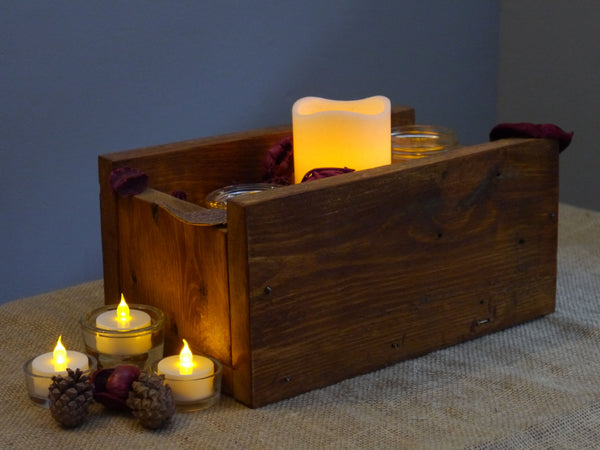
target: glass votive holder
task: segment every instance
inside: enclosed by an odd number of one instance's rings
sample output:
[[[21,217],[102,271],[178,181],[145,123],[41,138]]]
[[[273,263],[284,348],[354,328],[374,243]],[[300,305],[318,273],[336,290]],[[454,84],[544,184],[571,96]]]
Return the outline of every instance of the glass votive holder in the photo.
[[[59,375],[64,376],[68,375],[66,371],[53,374],[40,374],[36,373],[33,367],[33,361],[37,358],[32,358],[24,363],[23,367],[25,378],[25,384],[28,395],[32,402],[41,407],[48,408],[49,404],[48,393],[49,395],[49,388],[52,382],[52,376]],[[82,371],[84,375],[90,376],[97,369],[97,362],[95,358],[88,354],[84,354],[88,361],[88,367]],[[68,367],[68,368],[76,371],[77,367]]]
[[[118,304],[111,304],[96,309],[85,314],[80,321],[86,352],[97,358],[99,368],[110,368],[125,364],[135,365],[143,370],[149,367],[152,362],[162,358],[164,349],[165,328],[166,316],[161,310],[152,306],[140,304],[129,304],[130,312],[140,311],[150,316],[150,325],[132,329],[106,329],[97,325],[97,319],[103,313],[116,314]]]
[[[208,208],[219,209],[227,209],[227,204],[228,200],[235,198],[241,195],[251,194],[265,191],[275,189],[282,186],[276,184],[264,183],[249,183],[247,184],[232,185],[217,189],[208,194],[205,199],[205,204]]]
[[[177,366],[176,362],[179,360],[179,355],[174,355],[153,364],[151,369],[153,373],[166,375],[164,382],[170,386],[176,406],[178,411],[187,412],[196,411],[206,409],[217,403],[220,398],[223,367],[219,361],[209,356],[198,355],[194,355],[194,359],[203,358],[212,362],[214,368],[211,373],[197,374],[192,373],[188,374],[182,374],[174,370]]]
[[[405,125],[392,128],[391,140],[392,156],[392,163],[402,162],[408,160],[417,159],[445,152],[451,149],[458,147],[458,140],[455,132],[451,129],[443,126],[427,125]]]

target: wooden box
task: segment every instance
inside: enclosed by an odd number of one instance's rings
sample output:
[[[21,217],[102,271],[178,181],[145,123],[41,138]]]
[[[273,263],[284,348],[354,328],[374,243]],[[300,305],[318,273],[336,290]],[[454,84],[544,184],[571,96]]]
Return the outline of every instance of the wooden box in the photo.
[[[189,221],[210,191],[231,184],[258,181],[264,152],[281,139],[291,135],[291,127],[285,126],[102,155],[99,159],[100,193],[106,303],[116,303],[122,291],[130,302],[150,304],[162,309],[168,316],[166,354],[177,354],[185,337],[195,353],[210,354],[224,364],[224,390],[248,406],[257,407],[520,323],[555,310],[558,190],[558,148],[552,140],[510,139],[461,148],[439,156],[356,172],[243,197],[229,203],[226,226],[202,226]],[[150,188],[139,196],[124,198],[112,193],[108,181],[110,171],[121,166],[135,167],[148,173]],[[414,123],[414,112],[410,108],[394,107],[392,124]],[[178,200],[169,194],[177,189],[187,192],[188,201]]]

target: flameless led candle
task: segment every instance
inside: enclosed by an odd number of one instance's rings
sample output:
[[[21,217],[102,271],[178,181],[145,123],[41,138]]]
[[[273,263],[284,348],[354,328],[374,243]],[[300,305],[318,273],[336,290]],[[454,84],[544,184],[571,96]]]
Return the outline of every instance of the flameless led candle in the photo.
[[[121,301],[116,310],[105,311],[96,317],[96,327],[100,329],[115,331],[131,331],[151,326],[151,318],[146,312],[135,309],[130,310],[122,293]],[[151,332],[138,336],[117,336],[113,337],[96,335],[96,348],[99,353],[117,355],[135,355],[145,353],[152,347],[151,336]]]
[[[89,367],[88,358],[85,354],[75,351],[67,351],[61,342],[61,337],[59,337],[54,351],[42,354],[33,359],[31,363],[31,373],[36,376],[33,379],[35,395],[41,397],[47,396],[52,376],[67,374],[67,368],[74,370],[78,368],[85,372]]]
[[[359,170],[391,164],[391,105],[389,99],[383,96],[373,96],[362,100],[338,101],[315,97],[306,97],[298,100],[294,103],[292,111],[293,121],[293,146],[295,182],[299,183],[307,172],[315,168],[344,167]]]
[[[158,363],[158,374],[165,374],[165,382],[170,385],[173,395],[175,401],[186,403],[197,401],[209,397],[213,395],[213,382],[214,364],[211,359],[201,356],[192,354],[187,343],[184,338],[184,347],[179,355],[170,356],[163,359]]]

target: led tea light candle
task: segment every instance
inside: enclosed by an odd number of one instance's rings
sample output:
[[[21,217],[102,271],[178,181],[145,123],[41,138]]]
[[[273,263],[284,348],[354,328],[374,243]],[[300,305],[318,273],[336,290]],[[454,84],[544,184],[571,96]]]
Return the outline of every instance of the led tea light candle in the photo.
[[[114,331],[130,331],[145,328],[151,326],[151,319],[150,315],[143,311],[135,309],[130,309],[125,300],[123,294],[121,294],[121,300],[116,310],[108,311],[101,313],[96,319],[96,326],[100,329]],[[147,352],[152,346],[150,333],[133,336],[118,336],[111,337],[100,335],[97,336],[96,348],[99,353],[122,355],[132,355],[141,354]]]
[[[180,354],[164,358],[157,365],[157,373],[165,375],[165,383],[170,385],[176,404],[181,408],[189,410],[201,409],[213,405],[219,397],[222,367],[220,363],[212,358],[192,354],[187,343],[184,338],[184,346]]]
[[[61,337],[59,337],[56,346],[52,352],[45,353],[34,358],[31,364],[31,373],[36,376],[34,383],[34,390],[36,395],[45,396],[48,394],[48,386],[50,385],[52,376],[67,374],[67,368],[74,370],[78,368],[85,372],[89,367],[88,358],[85,354],[75,351],[67,351],[61,341]]]
[[[306,97],[295,101],[292,110],[295,183],[299,183],[307,172],[313,169],[330,167],[339,168],[347,167],[352,169],[359,170],[391,164],[391,105],[389,99],[383,96],[373,96],[362,100],[338,101],[315,97]]]
[[[133,364],[142,369],[148,368],[154,361],[158,361],[163,356],[166,316],[161,310],[150,305],[136,304],[128,305],[121,294],[121,301],[118,305],[114,304],[109,304],[88,312],[81,318],[80,323],[86,352],[96,357],[100,368],[109,368],[124,364]]]
[[[70,350],[66,350],[59,337],[56,345],[53,351],[42,354],[28,361],[24,364],[24,368],[26,380],[26,385],[30,398],[37,403],[44,405],[47,403],[48,389],[52,381],[52,376],[67,376],[67,369],[75,370],[79,369],[85,373],[95,368],[95,360],[88,355],[80,352]]]

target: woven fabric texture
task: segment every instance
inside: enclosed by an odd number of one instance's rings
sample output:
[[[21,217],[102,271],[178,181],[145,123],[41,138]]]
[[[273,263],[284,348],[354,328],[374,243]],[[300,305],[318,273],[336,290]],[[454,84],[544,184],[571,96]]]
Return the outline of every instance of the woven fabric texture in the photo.
[[[52,419],[48,410],[34,405],[26,394],[22,366],[27,359],[50,350],[60,333],[68,349],[84,350],[78,321],[84,313],[103,304],[103,281],[95,281],[53,292],[10,302],[0,306],[0,372],[3,382],[0,391],[0,448],[41,448],[214,449],[398,449],[472,448],[477,449],[552,448],[600,448],[600,213],[561,204],[559,216],[559,244],[556,312],[537,320],[436,352],[255,410],[249,409],[226,396],[209,410],[191,413],[178,413],[167,428],[152,432],[145,430],[128,414],[106,412],[100,405],[94,405],[86,424],[74,430],[64,430]]]

